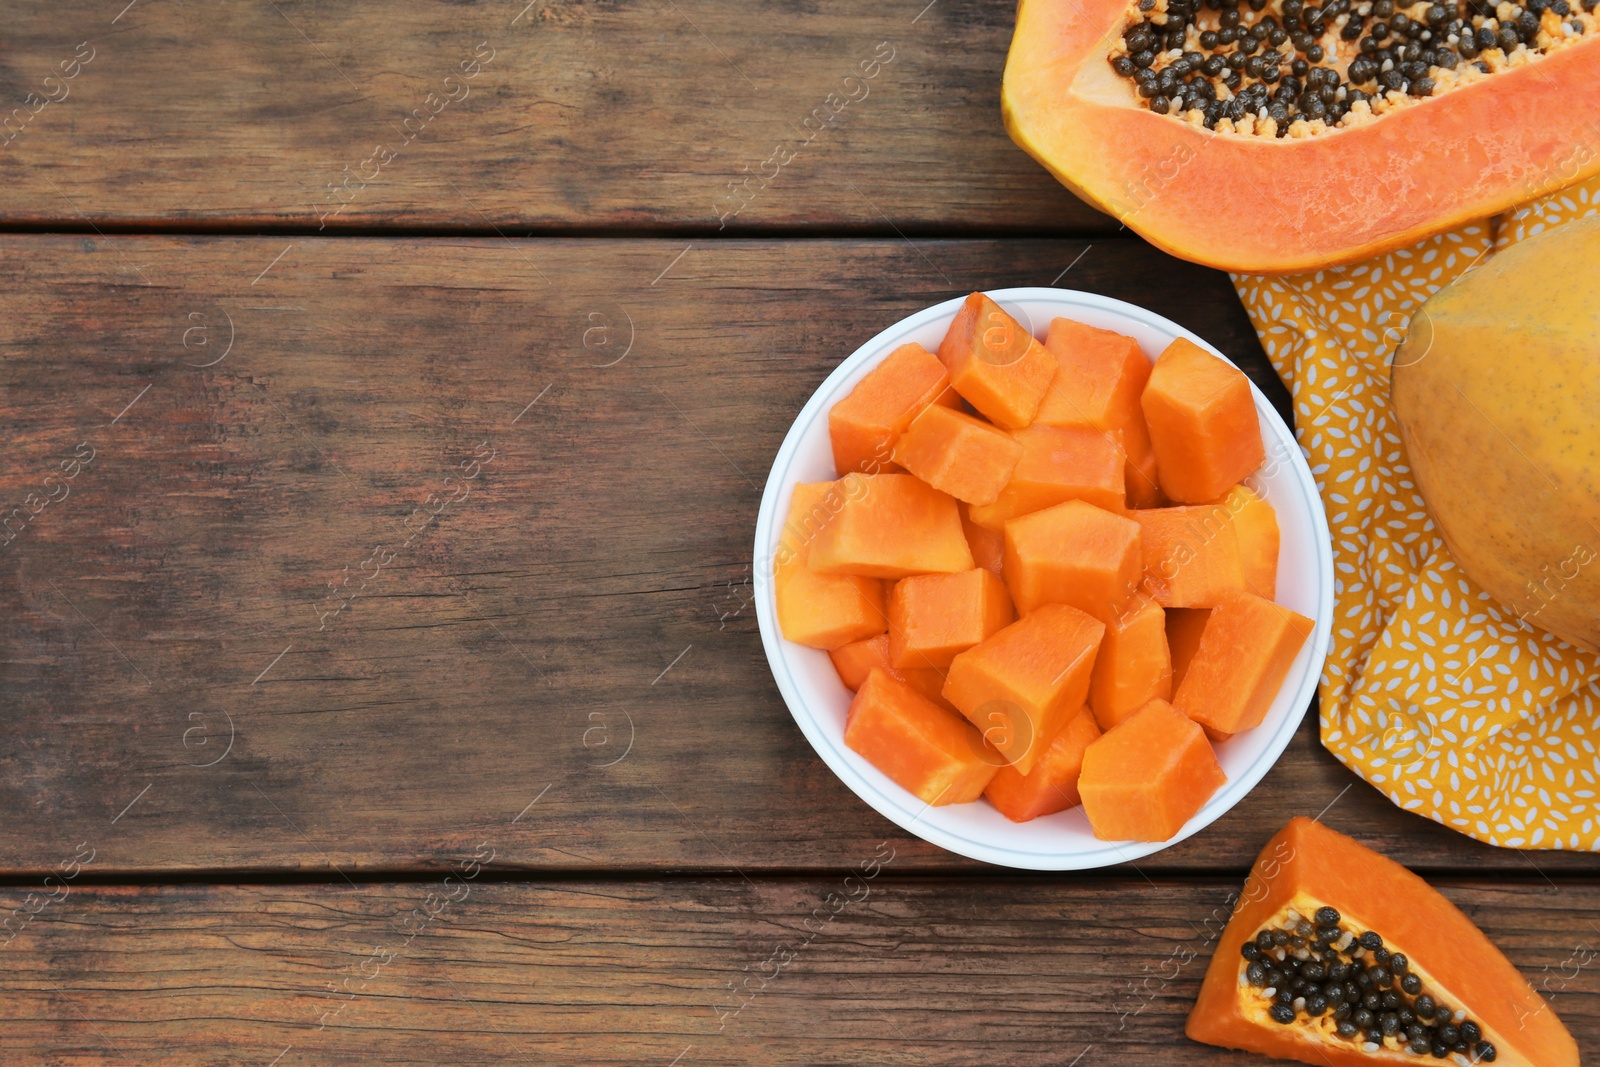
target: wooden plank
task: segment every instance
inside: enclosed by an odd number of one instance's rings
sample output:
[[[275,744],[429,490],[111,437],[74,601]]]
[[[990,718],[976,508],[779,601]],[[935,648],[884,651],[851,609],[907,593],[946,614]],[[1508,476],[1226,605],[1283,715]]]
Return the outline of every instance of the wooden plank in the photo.
[[[0,1020],[11,1059],[82,1067],[111,1063],[434,1064],[442,1063],[725,1064],[1249,1064],[1257,1059],[1186,1041],[1181,1028],[1239,884],[1207,878],[1188,884],[1100,879],[955,881],[900,878],[889,845],[852,859],[855,872],[876,855],[890,862],[875,878],[843,873],[800,880],[508,883],[466,880],[406,885],[82,887],[43,911],[8,947],[0,988]],[[1516,886],[1452,883],[1441,887],[1548,997],[1587,1055],[1600,1048],[1600,969],[1592,966],[1600,892],[1594,885]]]
[[[845,789],[809,749],[773,688],[748,600],[750,546],[760,484],[791,419],[828,371],[857,345],[905,314],[969,289],[1059,281],[1148,305],[1209,337],[1283,399],[1224,276],[1170,260],[1138,242],[668,241],[336,240],[0,237],[0,497],[14,535],[0,553],[0,870],[41,872],[88,839],[103,871],[429,869],[498,827],[503,863],[527,868],[788,870],[838,866],[889,837],[908,868],[975,866],[904,838]],[[1199,838],[1139,864],[1142,869],[1242,869],[1290,815],[1319,813],[1415,866],[1594,871],[1596,857],[1496,852],[1393,809],[1314,744],[1308,729],[1246,803]]]
[[[1015,4],[905,1],[865,7],[839,0],[760,7],[696,0],[624,4],[536,1],[319,4],[304,0],[196,6],[120,0],[69,0],[10,12],[0,73],[10,118],[0,117],[0,220],[58,227],[408,228],[437,229],[664,227],[717,230],[821,225],[880,233],[1008,228],[1059,233],[1112,232],[1117,225],[1072,196],[1010,142],[1000,123],[999,87]]]

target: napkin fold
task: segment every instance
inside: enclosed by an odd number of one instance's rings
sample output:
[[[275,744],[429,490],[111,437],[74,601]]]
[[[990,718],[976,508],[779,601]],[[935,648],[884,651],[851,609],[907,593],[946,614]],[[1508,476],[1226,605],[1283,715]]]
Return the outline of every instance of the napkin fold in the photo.
[[[1295,275],[1232,277],[1264,349],[1293,396],[1296,435],[1319,486],[1329,522],[1336,576],[1335,610],[1330,647],[1319,688],[1322,742],[1337,758],[1401,807],[1492,845],[1525,849],[1600,850],[1600,655],[1580,650],[1528,624],[1476,585],[1455,562],[1434,526],[1410,474],[1397,423],[1389,408],[1389,362],[1414,310],[1432,294],[1486,256],[1552,227],[1600,212],[1600,177],[1495,216],[1351,266]]]

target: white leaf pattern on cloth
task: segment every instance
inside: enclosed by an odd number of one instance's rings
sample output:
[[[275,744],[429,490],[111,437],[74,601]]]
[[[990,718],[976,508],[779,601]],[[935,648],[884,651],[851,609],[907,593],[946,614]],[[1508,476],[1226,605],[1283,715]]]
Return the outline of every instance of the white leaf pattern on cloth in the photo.
[[[1599,177],[1498,216],[1346,268],[1297,275],[1232,277],[1267,354],[1294,397],[1295,426],[1327,508],[1336,574],[1334,635],[1319,689],[1322,741],[1340,760],[1402,807],[1495,846],[1600,851],[1600,728],[1600,659],[1520,622],[1462,572],[1437,534],[1411,477],[1397,427],[1389,410],[1388,359],[1416,306],[1487,254],[1570,220],[1600,213]]]

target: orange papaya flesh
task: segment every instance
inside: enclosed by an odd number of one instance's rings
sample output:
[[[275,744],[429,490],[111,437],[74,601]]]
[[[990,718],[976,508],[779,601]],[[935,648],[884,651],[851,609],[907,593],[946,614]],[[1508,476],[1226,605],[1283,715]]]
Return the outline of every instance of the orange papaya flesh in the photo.
[[[1131,19],[1127,0],[1021,0],[1003,81],[1002,112],[1011,137],[1068,188],[1169,253],[1217,268],[1248,273],[1311,271],[1356,262],[1501,211],[1600,172],[1600,127],[1581,108],[1549,109],[1551,93],[1581,92],[1600,63],[1600,36],[1586,34],[1554,51],[1377,116],[1373,120],[1312,136],[1260,137],[1226,133],[1152,111],[1131,82],[1113,72],[1108,58]],[[1242,228],[1231,205],[1239,196],[1249,199],[1252,225]],[[1322,40],[1330,53],[1341,45],[1335,32]]]
[[[945,407],[929,406],[911,422],[896,444],[893,455],[896,462],[927,483],[959,500],[975,505],[992,504],[1008,484],[1023,448],[1006,433],[972,416]]]
[[[1051,425],[1090,425],[1106,430],[1126,430],[1140,412],[1139,399],[1152,368],[1136,339],[1065,318],[1052,320],[1044,345],[1058,363],[1058,371],[1035,416],[1035,422]]]
[[[1139,399],[1151,372],[1151,364],[1134,338],[1059,317],[1052,321],[1044,345],[1058,359],[1058,371],[1035,417],[1035,423],[1059,426],[1087,425],[1119,434],[1125,465],[1126,498],[1129,507],[1156,507],[1162,502],[1154,456]]]
[[[791,497],[790,512],[774,560],[774,586],[778,626],[786,639],[811,647],[830,649],[883,632],[887,627],[884,584],[879,579],[854,575],[823,575],[812,570],[809,564],[816,524],[843,507],[846,497],[838,482],[796,484]]]
[[[1175,836],[1227,779],[1201,727],[1163,700],[1153,700],[1090,745],[1084,754],[1078,789],[1094,835],[1103,840],[1163,841]]]
[[[924,696],[943,706],[948,706],[940,694],[944,683],[944,673],[930,669],[898,669],[890,664],[888,635],[883,633],[843,645],[829,651],[830,659],[846,689],[858,691],[874,668],[881,669],[894,678],[905,683]]]
[[[1237,535],[1245,586],[1250,591],[1268,600],[1275,598],[1280,536],[1275,510],[1245,485],[1236,485],[1223,497],[1221,504],[1230,514]]]
[[[960,400],[951,388],[948,373],[937,357],[920,345],[913,343],[899,346],[855,385],[851,392],[829,409],[830,440],[837,473],[842,476],[856,470],[865,473],[894,473],[891,457],[895,443],[914,418],[930,405],[954,406]]]
[[[1091,681],[1089,702],[1094,717],[1102,731],[1112,729],[1153,699],[1168,700],[1172,695],[1172,665],[1166,636],[1165,611],[1147,595],[1139,594],[1127,608],[1108,623],[1095,663]]]
[[[1003,579],[1004,530],[991,530],[978,525],[971,520],[969,507],[963,503],[960,508],[963,529],[976,565],[985,569]]]
[[[872,669],[849,707],[844,737],[846,744],[888,777],[926,803],[937,806],[975,801],[982,793],[1002,761],[965,718],[929,700],[881,669]]]
[[[1172,671],[1171,684],[1173,692],[1177,691],[1198,648],[1205,624],[1210,615],[1210,609],[1166,608],[1165,613],[1165,626]]]
[[[1081,802],[1077,785],[1084,753],[1089,745],[1102,734],[1094,717],[1085,709],[1075,714],[1069,723],[1056,734],[1027,774],[1020,773],[1013,765],[1001,766],[983,794],[996,809],[1013,822],[1024,822],[1078,806]]]
[[[987,570],[978,568],[953,574],[933,574],[908,577],[895,584],[888,600],[888,646],[891,665],[898,669],[941,670],[948,667],[956,654],[976,645],[1015,620],[1014,608],[1003,581]]]
[[[1143,564],[1138,523],[1076,499],[1007,522],[1004,574],[1018,612],[1026,614],[1047,603],[1070,604],[1104,621],[1117,617],[1138,590]]]
[[[1106,431],[1083,425],[1064,427],[1035,424],[1013,433],[1012,438],[1020,448],[1019,457],[1007,483],[992,503],[985,505],[974,504],[969,513],[972,521],[991,530],[1002,531],[1007,521],[1075,498],[1116,513],[1125,511],[1124,464],[1119,431]]]
[[[1260,466],[1266,459],[1252,389],[1242,371],[1182,337],[1172,342],[1157,359],[1140,398],[1163,493],[1174,502],[1198,504],[1216,500]]]
[[[1325,1067],[1369,1067],[1374,1064],[1495,1063],[1497,1067],[1576,1067],[1580,1060],[1574,1040],[1550,1007],[1468,917],[1422,879],[1399,864],[1310,819],[1295,818],[1268,843],[1256,861],[1210,963],[1185,1030],[1192,1040]],[[1308,926],[1311,943],[1324,946],[1320,963],[1374,975],[1378,951],[1389,953],[1378,989],[1396,994],[1430,1037],[1408,1052],[1413,1036],[1401,1030],[1370,1044],[1364,1032],[1342,1037],[1332,1009],[1313,1016],[1301,1000],[1274,1019],[1266,972],[1296,964],[1294,955],[1260,947],[1256,939],[1282,931],[1286,940]],[[1457,1043],[1433,1052],[1432,1045],[1446,1024]],[[1448,1022],[1441,1017],[1441,1007],[1451,1010]],[[1424,996],[1432,1010],[1421,1011]]]
[[[1124,479],[1126,488],[1128,508],[1159,508],[1168,502],[1160,487],[1158,468],[1153,450],[1146,443],[1143,455],[1136,455],[1129,450]]]
[[[1232,591],[1209,614],[1197,648],[1172,699],[1178,709],[1202,726],[1217,741],[1261,724],[1299,652],[1314,627],[1313,621],[1287,608],[1244,591]]]
[[[853,691],[858,690],[873,667],[888,668],[887,634],[881,634],[848,643],[829,651],[830,660],[845,687]]]
[[[785,638],[799,644],[820,649],[833,649],[886,628],[883,584],[880,580],[852,575],[820,575],[801,564],[780,570],[774,579],[779,627]]]
[[[1131,511],[1128,516],[1141,527],[1142,588],[1165,608],[1208,608],[1215,605],[1226,593],[1247,587],[1235,527],[1226,509],[1220,505],[1194,505]]]
[[[955,390],[983,416],[1004,429],[1019,429],[1030,424],[1057,370],[1057,361],[1027,330],[986,295],[975,292],[968,297],[953,320],[937,352],[947,369]]]
[[[816,573],[897,579],[920,573],[950,573],[974,567],[955,500],[908,474],[851,474],[839,481],[842,499],[810,541],[809,565]]]
[[[1084,704],[1104,624],[1071,606],[1049,603],[953,658],[942,695],[979,728],[984,736],[1019,773],[1027,774],[1051,739]]]

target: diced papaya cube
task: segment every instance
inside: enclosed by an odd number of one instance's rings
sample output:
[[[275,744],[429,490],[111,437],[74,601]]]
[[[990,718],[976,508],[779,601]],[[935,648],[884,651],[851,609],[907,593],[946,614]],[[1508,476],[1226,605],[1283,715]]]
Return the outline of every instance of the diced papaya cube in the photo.
[[[1172,667],[1172,692],[1176,693],[1198,648],[1205,625],[1210,615],[1210,609],[1165,608],[1167,638]]]
[[[1142,395],[1141,404],[1155,454],[1162,491],[1175,502],[1194,504],[1217,500],[1232,486],[1260,467],[1266,457],[1249,380],[1237,368],[1183,338],[1173,341],[1156,361]]]
[[[814,572],[807,563],[815,542],[815,530],[845,505],[846,497],[838,482],[797,484],[792,493],[789,513],[774,560],[774,587],[779,627],[786,639],[811,647],[829,649],[885,631],[887,624],[884,583],[875,578],[852,575],[826,575]]]
[[[830,658],[845,687],[853,691],[859,690],[873,668],[882,669],[891,676],[909,685],[918,692],[944,706],[948,706],[941,695],[945,677],[941,671],[929,669],[896,669],[890,664],[888,635],[884,633],[850,643],[829,651]]]
[[[940,490],[970,504],[990,504],[1007,484],[1022,452],[1022,447],[1006,433],[974,417],[945,407],[929,406],[912,421],[895,446],[894,459],[908,471]]]
[[[974,566],[954,499],[909,474],[852,474],[837,483],[844,487],[842,503],[812,539],[809,566],[820,574],[846,574],[895,579],[921,573],[950,573],[970,569]]]
[[[930,404],[953,406],[960,400],[950,387],[949,375],[940,359],[917,343],[900,345],[855,385],[851,392],[833,406],[829,413],[830,439],[837,473],[842,476],[856,470],[867,473],[893,473],[891,454],[897,439],[915,417]]]
[[[954,574],[931,574],[908,577],[895,584],[889,596],[888,645],[891,666],[901,669],[946,669],[957,653],[967,650],[1014,621],[1015,615],[1009,594],[1001,580],[986,569],[976,568]]]
[[[784,518],[775,557],[776,562],[786,564],[792,557],[807,552],[819,533],[843,507],[847,497],[864,492],[864,486],[859,480],[859,475],[833,481],[797,484],[792,491],[790,506]]]
[[[1275,509],[1243,484],[1234,486],[1222,500],[1222,505],[1230,514],[1236,531],[1246,589],[1270,601],[1275,597],[1277,568],[1280,543],[1280,536]]]
[[[1134,338],[1059,317],[1052,321],[1044,346],[1058,359],[1058,372],[1035,417],[1035,423],[1062,426],[1093,426],[1103,430],[1120,432],[1124,458],[1127,507],[1154,507],[1162,503],[1154,456],[1139,399],[1151,372],[1151,364]]]
[[[778,570],[775,582],[778,622],[784,637],[799,644],[820,649],[831,649],[886,628],[883,584],[880,580],[852,575],[818,575],[802,564]]]
[[[926,803],[937,806],[976,801],[994,775],[1002,760],[965,718],[929,700],[880,669],[873,669],[850,705],[844,736],[846,744],[880,771]]]
[[[1017,610],[1025,615],[1046,603],[1071,604],[1103,621],[1117,617],[1138,589],[1143,561],[1139,523],[1078,500],[1074,500],[1012,520],[1006,524],[1005,577]]]
[[[1261,724],[1300,650],[1315,626],[1312,620],[1246,591],[1233,591],[1211,611],[1195,653],[1174,696],[1173,705],[1204,728],[1210,737],[1220,740]]]
[[[1114,619],[1108,622],[1092,675],[1089,701],[1094,717],[1102,730],[1110,730],[1153,699],[1169,700],[1172,694],[1172,670],[1166,635],[1165,612],[1153,599],[1141,593]]]
[[[1104,625],[1093,617],[1064,604],[1048,604],[952,659],[942,695],[979,728],[986,739],[1021,773],[1027,774],[1052,737],[1084,703]]]
[[[963,529],[976,564],[1003,579],[1003,566],[1004,540],[1003,531],[990,530],[978,525],[971,520],[968,506],[963,503],[960,507]]]
[[[1072,808],[1081,803],[1078,782],[1084,751],[1102,734],[1093,716],[1084,708],[1058,733],[1041,754],[1030,772],[1023,774],[1010,765],[1002,766],[990,782],[984,794],[994,807],[1013,822],[1023,822]]]
[[[858,690],[873,667],[889,668],[886,633],[846,644],[829,651],[830,659],[843,684],[852,691]]]
[[[1059,363],[1058,373],[1034,420],[1051,425],[1091,425],[1104,429],[1122,429],[1132,415],[1139,413],[1139,399],[1152,368],[1135,338],[1065,318],[1055,318],[1051,323],[1044,345]]]
[[[1005,429],[1019,429],[1030,424],[1057,370],[1057,361],[1027,330],[986,295],[973,292],[958,311],[937,353],[948,370],[954,389],[987,419]]]
[[[1129,515],[1142,529],[1144,588],[1164,607],[1213,607],[1228,591],[1246,588],[1236,531],[1226,508],[1216,504],[1130,511]]]
[[[1153,700],[1089,746],[1083,759],[1078,788],[1095,837],[1105,840],[1165,841],[1177,834],[1226,780],[1212,748],[1200,727],[1165,701]]]
[[[1020,456],[1007,484],[992,504],[971,506],[971,520],[991,530],[1002,530],[1008,520],[1077,498],[1111,512],[1125,511],[1124,464],[1118,433],[1087,426],[1057,427],[1036,424],[1015,432],[1012,437],[1020,447]]]

